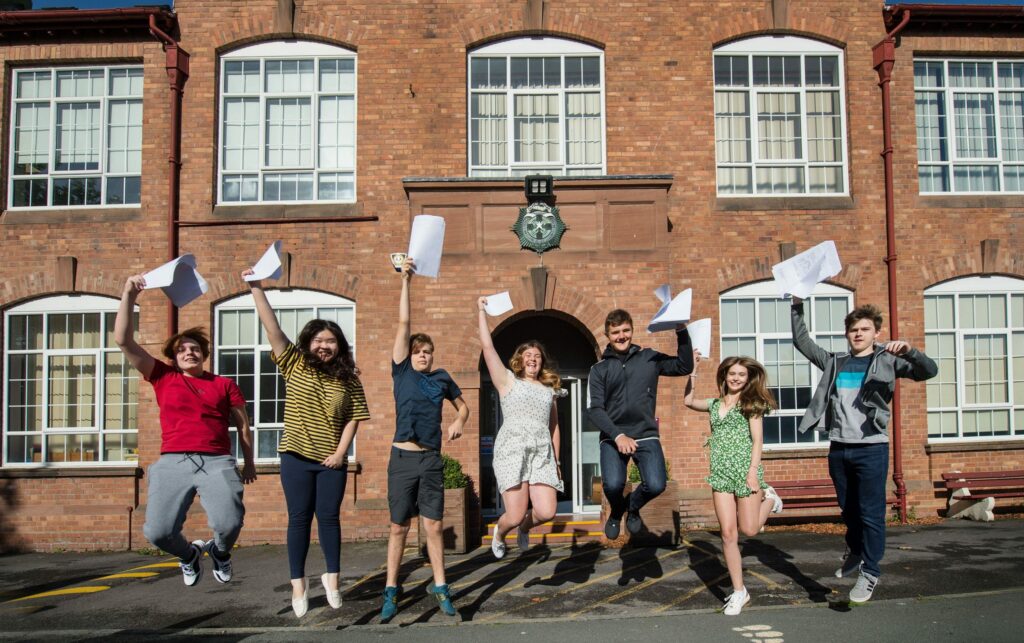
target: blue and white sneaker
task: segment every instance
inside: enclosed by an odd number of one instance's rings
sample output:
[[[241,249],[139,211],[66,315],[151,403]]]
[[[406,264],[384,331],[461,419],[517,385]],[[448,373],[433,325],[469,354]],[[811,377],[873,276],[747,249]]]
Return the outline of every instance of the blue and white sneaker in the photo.
[[[211,539],[203,543],[203,549],[208,555],[212,563],[212,571],[215,578],[219,583],[227,583],[231,581],[233,573],[230,552],[225,559],[218,554],[214,539]]]
[[[190,548],[192,555],[189,561],[181,559],[179,564],[182,572],[185,585],[190,587],[196,585],[200,580],[203,574],[202,559],[205,549],[205,542],[201,540],[196,540],[191,543]]]

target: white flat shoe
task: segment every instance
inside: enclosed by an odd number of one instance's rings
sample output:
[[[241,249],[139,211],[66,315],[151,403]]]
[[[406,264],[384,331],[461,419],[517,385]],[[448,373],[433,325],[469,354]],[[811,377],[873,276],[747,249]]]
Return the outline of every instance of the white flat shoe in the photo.
[[[300,618],[306,614],[308,610],[308,581],[303,578],[304,590],[302,598],[292,598],[292,607],[296,617]]]
[[[503,541],[498,536],[498,527],[496,523],[495,525],[492,536],[491,550],[496,559],[502,559],[506,553],[506,547]]]
[[[329,604],[332,608],[337,609],[342,606],[342,599],[340,590],[331,590],[328,585],[328,574],[326,573],[321,576],[321,581],[324,588],[327,600]]]

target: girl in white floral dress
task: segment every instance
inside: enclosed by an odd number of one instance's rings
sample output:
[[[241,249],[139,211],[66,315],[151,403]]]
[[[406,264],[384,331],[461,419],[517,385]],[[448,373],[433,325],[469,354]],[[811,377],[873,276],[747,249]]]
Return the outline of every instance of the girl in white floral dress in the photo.
[[[536,341],[525,342],[516,349],[507,369],[494,348],[484,308],[487,298],[480,297],[479,302],[479,332],[483,355],[492,382],[499,394],[503,420],[495,441],[493,465],[505,511],[496,523],[492,536],[491,550],[496,558],[503,558],[506,551],[504,540],[506,534],[518,526],[517,543],[521,553],[529,547],[529,528],[552,519],[555,515],[558,491],[563,491],[558,459],[560,438],[555,397],[560,389],[560,377],[547,366],[547,359],[542,346]],[[532,502],[532,512],[527,510]]]
[[[768,386],[764,367],[755,360],[744,357],[727,357],[718,367],[716,382],[720,397],[701,401],[694,399],[693,382],[700,359],[695,350],[695,369],[686,387],[684,402],[691,409],[710,413],[711,422],[710,453],[710,474],[706,479],[711,486],[714,505],[720,527],[723,551],[734,590],[726,600],[725,615],[738,615],[751,598],[743,583],[742,561],[738,543],[738,532],[748,537],[756,535],[764,524],[769,514],[781,512],[783,504],[775,490],[764,482],[761,461],[763,438],[763,417],[777,406]]]

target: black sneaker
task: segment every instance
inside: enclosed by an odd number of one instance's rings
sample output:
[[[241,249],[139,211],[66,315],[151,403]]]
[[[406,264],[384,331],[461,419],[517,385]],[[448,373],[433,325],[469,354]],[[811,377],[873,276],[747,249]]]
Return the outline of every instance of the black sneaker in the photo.
[[[610,540],[614,540],[618,538],[620,534],[621,524],[621,518],[615,518],[609,517],[606,521],[604,528],[604,535]]]
[[[223,557],[217,553],[215,543],[213,539],[204,542],[204,549],[208,555],[212,563],[212,569],[215,579],[220,583],[227,583],[231,581],[233,573],[230,553]]]
[[[626,519],[626,526],[629,533],[634,536],[640,534],[643,529],[643,522],[638,512],[628,512]]]

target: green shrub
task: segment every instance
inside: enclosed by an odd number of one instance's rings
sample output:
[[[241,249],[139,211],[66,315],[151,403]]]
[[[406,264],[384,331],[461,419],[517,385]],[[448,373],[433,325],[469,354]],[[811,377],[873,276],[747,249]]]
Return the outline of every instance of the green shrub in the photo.
[[[443,465],[444,469],[444,489],[459,489],[467,487],[469,483],[469,478],[463,471],[461,463],[454,458],[445,454],[442,454]]]
[[[641,482],[640,472],[635,464],[631,459],[627,472],[627,479],[629,483],[638,484]],[[666,476],[666,481],[671,481],[672,479],[670,467],[670,463],[667,459],[665,462]]]

